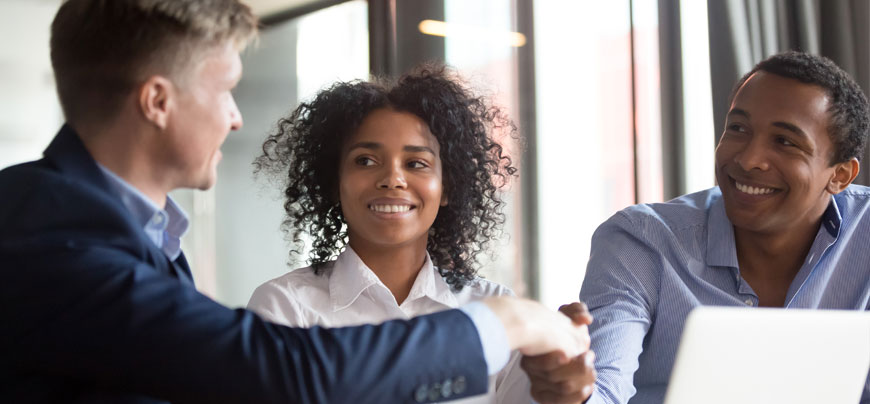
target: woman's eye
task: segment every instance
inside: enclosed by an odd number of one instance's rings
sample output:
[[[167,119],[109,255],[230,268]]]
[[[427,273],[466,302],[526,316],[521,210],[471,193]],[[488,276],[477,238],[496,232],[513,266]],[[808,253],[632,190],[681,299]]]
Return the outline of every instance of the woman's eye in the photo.
[[[355,158],[355,161],[357,165],[366,166],[370,166],[375,164],[374,160],[368,157],[362,156]]]
[[[425,163],[421,161],[412,161],[408,163],[408,167],[417,169],[424,168],[428,167],[429,166]]]

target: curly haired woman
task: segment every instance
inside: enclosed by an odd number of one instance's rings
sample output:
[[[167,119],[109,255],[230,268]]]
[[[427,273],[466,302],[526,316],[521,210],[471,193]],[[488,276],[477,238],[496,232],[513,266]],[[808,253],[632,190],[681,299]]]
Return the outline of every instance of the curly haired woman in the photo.
[[[508,288],[477,276],[477,257],[499,235],[504,219],[499,190],[517,171],[493,136],[494,131],[517,132],[502,110],[475,96],[443,66],[425,66],[393,83],[342,82],[320,92],[312,101],[303,103],[288,117],[279,121],[277,130],[263,145],[263,154],[255,163],[257,170],[283,179],[286,217],[284,226],[298,247],[307,236],[311,239],[310,267],[294,270],[257,288],[248,306],[272,321],[303,327],[318,325],[333,327],[373,323],[431,313],[490,296],[512,294]],[[530,403],[528,378],[518,367],[518,355],[514,353],[505,369],[490,379],[490,394],[461,401],[467,403]],[[442,393],[458,386],[436,386]]]

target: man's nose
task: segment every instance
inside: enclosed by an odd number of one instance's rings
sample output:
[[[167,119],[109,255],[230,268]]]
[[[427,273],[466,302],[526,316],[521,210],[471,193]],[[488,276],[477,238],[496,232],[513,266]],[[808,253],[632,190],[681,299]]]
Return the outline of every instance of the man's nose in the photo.
[[[242,115],[233,99],[231,102],[231,108],[230,112],[231,116],[231,130],[235,131],[241,129],[243,125],[243,120]]]
[[[763,171],[768,170],[769,166],[768,156],[769,148],[764,142],[765,141],[764,137],[758,136],[743,145],[742,149],[735,155],[735,160],[741,167],[746,172],[756,169]]]

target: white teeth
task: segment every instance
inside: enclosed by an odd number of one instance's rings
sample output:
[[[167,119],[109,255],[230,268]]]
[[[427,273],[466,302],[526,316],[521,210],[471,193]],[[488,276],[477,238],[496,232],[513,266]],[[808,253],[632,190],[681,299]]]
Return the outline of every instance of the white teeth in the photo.
[[[763,195],[772,193],[775,190],[771,188],[765,188],[749,186],[735,181],[736,188],[740,191],[752,195]]]
[[[410,210],[411,206],[409,205],[369,205],[369,209],[376,212],[387,213],[397,213],[406,212]]]

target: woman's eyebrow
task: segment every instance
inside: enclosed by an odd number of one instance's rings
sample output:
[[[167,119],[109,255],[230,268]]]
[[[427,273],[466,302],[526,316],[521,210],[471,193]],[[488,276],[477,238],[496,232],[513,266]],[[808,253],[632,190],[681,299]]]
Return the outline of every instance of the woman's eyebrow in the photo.
[[[374,150],[378,150],[378,149],[382,148],[382,144],[375,142],[359,142],[357,143],[352,145],[348,148],[348,152],[352,151],[358,148],[362,148]]]
[[[425,146],[406,145],[403,149],[408,152],[412,152],[416,153],[421,152],[427,152],[433,155],[437,155],[436,154],[432,148]]]
[[[359,142],[352,145],[346,149],[350,152],[356,149],[361,148],[373,150],[378,150],[384,147],[381,143],[373,142],[367,142]],[[429,153],[433,155],[437,155],[433,149],[427,146],[409,145],[403,146],[403,150],[407,152],[418,153],[422,152]]]

